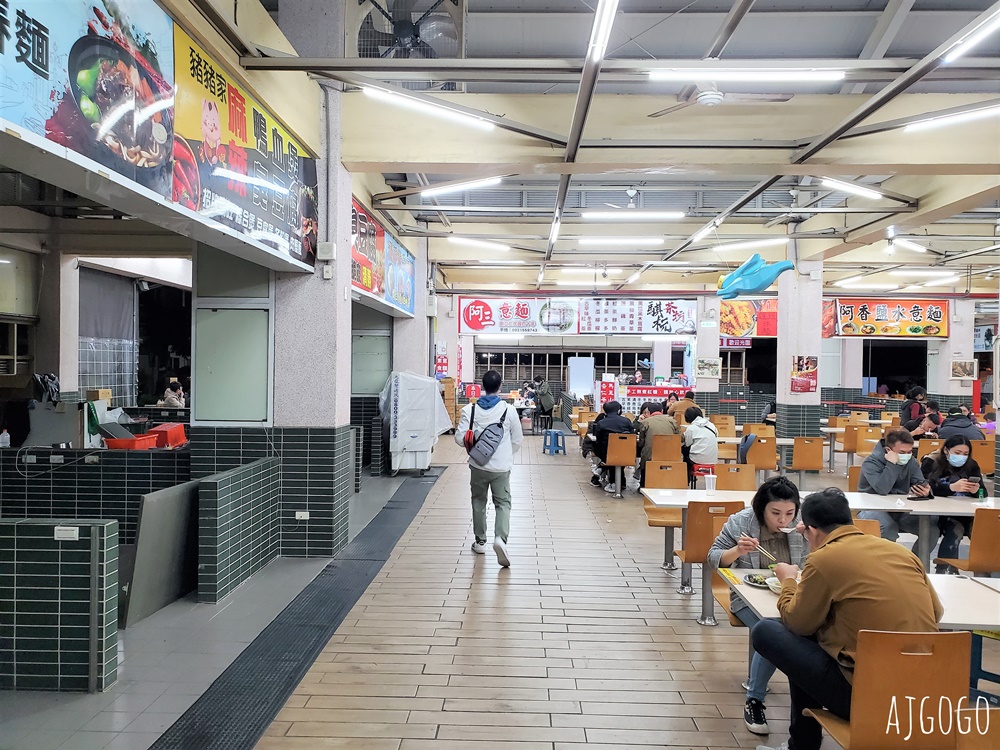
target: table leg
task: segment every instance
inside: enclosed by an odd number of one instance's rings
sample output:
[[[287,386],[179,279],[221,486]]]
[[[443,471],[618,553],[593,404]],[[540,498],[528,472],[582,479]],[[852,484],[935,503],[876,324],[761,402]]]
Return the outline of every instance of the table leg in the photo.
[[[682,562],[681,571],[681,585],[677,592],[686,595],[694,595],[694,590],[692,584],[692,563]],[[681,545],[682,549],[686,549],[686,543],[687,507],[682,508],[682,536]]]
[[[831,433],[830,437],[829,452],[829,473],[833,473],[835,471],[834,467],[835,453],[835,434]]]
[[[918,532],[917,555],[924,566],[926,572],[930,572],[930,553],[933,546],[930,530],[930,516],[921,514],[918,518]]]
[[[698,624],[704,626],[717,626],[718,623],[714,615],[714,598],[712,590],[712,576],[715,572],[706,561],[702,565],[702,606],[701,615],[697,620]]]

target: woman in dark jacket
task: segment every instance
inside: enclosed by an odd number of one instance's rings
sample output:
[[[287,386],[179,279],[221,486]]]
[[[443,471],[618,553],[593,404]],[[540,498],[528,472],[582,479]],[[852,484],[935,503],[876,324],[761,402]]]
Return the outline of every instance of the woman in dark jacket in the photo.
[[[538,375],[534,377],[535,389],[535,396],[538,409],[538,414],[541,420],[541,428],[544,430],[552,429],[553,417],[553,409],[555,404],[555,400],[548,383],[544,376]]]
[[[900,409],[901,424],[920,418],[926,413],[926,390],[921,387],[917,386],[906,392],[906,400]]]
[[[931,486],[934,497],[969,497],[986,496],[986,491],[980,468],[971,455],[972,447],[968,438],[962,435],[954,435],[946,440],[941,449],[924,457],[920,469]],[[942,534],[938,557],[957,559],[962,538],[967,535],[971,537],[973,519],[969,517],[940,517],[939,524]],[[937,565],[936,573],[948,573],[950,566]]]

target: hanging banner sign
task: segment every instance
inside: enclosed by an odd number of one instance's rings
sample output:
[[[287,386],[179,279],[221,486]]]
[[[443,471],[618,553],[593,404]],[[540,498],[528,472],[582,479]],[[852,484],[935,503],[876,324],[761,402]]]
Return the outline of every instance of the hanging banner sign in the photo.
[[[397,309],[413,315],[415,288],[415,259],[355,198],[352,202],[352,285],[356,290],[383,301]]]
[[[672,300],[584,299],[579,302],[579,332],[590,334],[679,334],[692,335],[696,333],[697,308],[694,301],[686,300],[676,301]]]
[[[84,2],[80,0],[0,0],[0,117],[17,126],[82,155],[104,167],[169,199],[171,192],[172,158],[174,127],[174,74],[173,21],[151,0],[117,0],[113,2]]]
[[[778,301],[775,297],[756,300],[722,300],[720,306],[720,335],[726,337],[777,337],[777,307]]]
[[[176,132],[173,141],[174,160],[172,195],[175,202],[297,260],[314,265],[318,233],[316,163],[267,110],[179,27],[173,29],[177,88],[175,96]]]
[[[949,333],[949,305],[947,300],[925,300],[884,298],[839,298],[825,299],[823,303],[822,334],[824,338],[840,336],[849,337],[862,337],[895,338],[920,337],[947,338]]]
[[[992,352],[994,340],[996,336],[996,326],[990,325],[974,327],[974,352]]]
[[[751,338],[733,338],[725,337],[720,339],[720,348],[733,349],[733,348],[744,349],[752,347],[753,339]]]

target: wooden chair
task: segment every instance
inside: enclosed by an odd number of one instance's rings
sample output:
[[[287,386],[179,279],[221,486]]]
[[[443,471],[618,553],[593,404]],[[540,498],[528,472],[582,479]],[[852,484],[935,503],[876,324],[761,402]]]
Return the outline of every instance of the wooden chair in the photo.
[[[676,567],[673,562],[675,535],[675,529],[683,528],[683,518],[681,508],[667,508],[659,507],[647,498],[644,498],[644,510],[647,517],[647,522],[650,527],[664,529],[664,560],[661,566],[664,570],[675,570]],[[686,487],[686,475],[684,481]]]
[[[881,528],[879,522],[874,519],[866,519],[854,518],[854,525],[865,534],[871,535],[877,537],[881,537]]]
[[[744,423],[743,428],[742,435],[755,434],[759,437],[775,437],[775,426],[761,423]]]
[[[832,427],[838,427],[843,426],[842,422],[842,418],[837,416],[832,416],[828,418],[827,426]]]
[[[972,457],[979,466],[981,471],[984,476],[988,476],[993,474],[995,469],[995,441],[985,440],[972,440]]]
[[[697,621],[700,625],[711,626],[717,625],[714,613],[712,586],[712,578],[716,573],[707,563],[707,555],[716,537],[714,519],[718,517],[727,518],[745,507],[745,503],[738,501],[692,501],[688,504],[686,524],[684,531],[684,549],[674,551],[682,563],[682,586],[677,592],[683,594],[693,594],[695,590],[689,585],[691,565],[697,563],[702,564],[702,612]]]
[[[1000,745],[1000,708],[982,708],[966,708],[956,711],[956,741],[954,746],[947,746],[959,750],[996,750]]]
[[[917,460],[921,460],[925,456],[940,449],[944,445],[944,440],[930,439],[917,440]]]
[[[651,461],[683,461],[681,449],[682,439],[680,434],[658,434],[652,436],[652,450]]]
[[[759,485],[762,481],[763,472],[776,471],[778,467],[777,461],[776,444],[774,437],[762,437],[758,434],[757,438],[748,450],[746,460],[748,465],[753,465],[758,473],[757,481]]]
[[[853,455],[857,452],[858,446],[858,434],[861,427],[856,424],[848,423],[841,425],[845,430],[844,434],[839,435],[839,439],[835,443],[835,452],[847,454],[847,463],[849,467],[853,462]]]
[[[729,465],[716,465],[716,487],[718,491],[755,491],[757,487],[755,466],[751,464],[733,464]]]
[[[636,446],[637,436],[633,434],[621,434],[611,433],[609,437],[608,444],[607,459],[604,463],[607,467],[615,467],[615,492],[612,496],[616,498],[621,498],[624,485],[624,475],[623,468],[628,467],[634,467],[636,462]]]
[[[882,411],[880,415],[880,420],[885,421],[889,421],[899,418],[899,414],[894,412],[888,411]]]
[[[977,574],[984,574],[1000,572],[1000,510],[988,508],[976,508],[973,524],[973,534],[970,538],[969,559],[935,558],[934,563],[938,565],[950,565],[960,570]]]
[[[870,416],[869,412],[861,411],[850,411],[849,422],[852,423],[867,423]]]
[[[635,414],[625,412],[622,416],[631,422],[634,422],[635,418]]]
[[[888,426],[893,429],[901,427],[901,419],[898,415],[891,418],[891,424]]]
[[[906,747],[921,750],[944,750],[954,746],[954,727],[951,735],[922,734],[917,726],[911,734],[900,703],[906,695],[931,696],[930,704],[937,707],[940,699],[945,698],[956,708],[960,698],[968,696],[971,633],[965,632],[904,633],[861,630],[858,637],[850,720],[844,720],[823,709],[805,709],[803,713],[816,719],[836,743],[845,749],[856,750],[901,750]],[[886,731],[894,698],[900,720],[900,730]],[[916,712],[913,720],[920,722]]]
[[[824,454],[824,442],[822,438],[814,437],[795,437],[793,445],[792,464],[784,469],[798,472],[799,479],[800,488],[806,471],[815,472],[821,472],[825,469]]]
[[[862,427],[857,430],[856,450],[855,455],[859,457],[865,457],[870,456],[875,446],[882,439],[883,431],[880,427]]]
[[[727,436],[735,436],[735,416],[731,415],[717,414],[713,414],[708,417],[710,422],[714,424],[719,431],[720,436],[723,436],[723,429],[731,430],[732,434]]]
[[[684,489],[688,488],[687,464],[681,460],[673,461],[661,461],[651,460],[645,466],[644,487],[650,489]]]
[[[848,466],[848,492],[857,492],[860,478],[861,469],[860,465]]]

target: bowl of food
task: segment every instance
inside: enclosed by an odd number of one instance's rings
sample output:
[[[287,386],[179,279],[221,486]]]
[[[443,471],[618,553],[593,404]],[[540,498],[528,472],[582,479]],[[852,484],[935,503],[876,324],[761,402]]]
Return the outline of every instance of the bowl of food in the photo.
[[[875,325],[869,324],[863,324],[860,329],[860,333],[863,335],[874,335],[877,330]]]
[[[851,323],[845,323],[841,325],[841,335],[855,335],[858,331],[857,327]]]
[[[766,584],[771,591],[777,594],[781,592],[782,585],[777,577],[770,577],[765,580]]]
[[[67,64],[70,91],[80,113],[89,124],[92,132],[94,148],[138,169],[155,169],[169,165],[173,140],[173,89],[163,78],[138,62],[128,50],[112,40],[86,35],[75,42],[69,53]]]
[[[920,335],[924,333],[924,328],[920,325],[912,325],[907,327],[907,332],[914,335]]]
[[[923,327],[923,334],[931,336],[935,336],[939,334],[941,330],[939,326],[931,324]]]
[[[881,333],[885,335],[895,335],[900,332],[900,328],[898,325],[890,324],[888,325],[883,325],[881,328]]]

